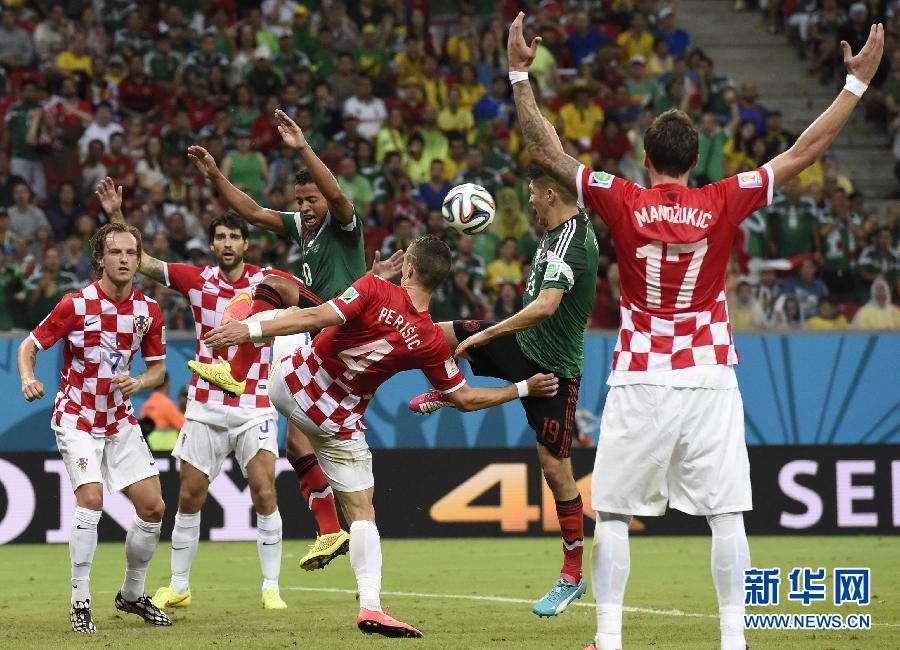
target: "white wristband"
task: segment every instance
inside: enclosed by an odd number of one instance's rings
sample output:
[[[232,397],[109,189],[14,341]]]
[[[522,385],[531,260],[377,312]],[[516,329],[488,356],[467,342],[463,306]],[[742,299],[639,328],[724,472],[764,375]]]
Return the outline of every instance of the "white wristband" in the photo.
[[[255,343],[262,342],[263,338],[261,322],[252,322],[248,323],[248,327],[251,341]]]
[[[844,89],[861,98],[869,86],[853,75],[849,73],[846,78]]]
[[[515,385],[519,398],[523,398],[529,396],[529,390],[527,380],[521,380],[523,381],[516,382]]]
[[[508,74],[511,85],[519,82],[528,80],[529,76],[527,71],[515,71],[511,70]]]

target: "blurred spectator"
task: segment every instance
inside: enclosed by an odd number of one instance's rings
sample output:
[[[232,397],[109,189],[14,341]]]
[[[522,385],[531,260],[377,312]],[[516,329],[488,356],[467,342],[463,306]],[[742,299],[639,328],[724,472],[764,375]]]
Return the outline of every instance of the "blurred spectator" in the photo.
[[[429,176],[427,181],[419,184],[418,191],[425,205],[427,210],[441,210],[444,199],[451,188],[451,183],[444,179],[444,162],[440,159],[433,159],[429,167]]]
[[[890,227],[884,226],[878,229],[874,236],[874,243],[864,248],[860,253],[857,263],[857,273],[859,280],[860,292],[864,291],[868,296],[872,281],[880,277],[886,281],[889,287],[895,285],[900,269],[900,256],[895,248],[893,234]]]
[[[50,224],[45,215],[44,211],[31,203],[32,196],[27,184],[21,181],[12,188],[13,204],[6,209],[9,219],[9,227],[13,236],[21,237],[29,242],[33,240],[38,229],[42,227],[50,229]]]
[[[740,89],[738,107],[742,120],[752,122],[755,127],[755,133],[760,134],[765,134],[767,111],[764,106],[757,101],[758,95],[758,90],[756,82],[750,80],[742,82]]]
[[[357,92],[343,103],[343,115],[356,117],[359,122],[358,131],[363,137],[374,139],[378,134],[388,115],[383,100],[372,95],[372,81],[366,77],[361,77],[357,82]]]
[[[466,161],[466,167],[455,180],[455,184],[472,183],[486,188],[493,196],[502,185],[499,175],[494,171],[486,167],[484,163],[484,152],[479,148],[473,147],[468,150]]]
[[[134,162],[133,158],[124,151],[124,137],[123,133],[113,133],[110,138],[110,144],[109,151],[102,156],[101,161],[107,170],[107,174],[114,180],[117,185],[122,185],[126,191],[131,189],[135,184],[135,175]]]
[[[16,315],[22,313],[21,294],[24,288],[24,280],[22,270],[8,262],[5,247],[0,246],[0,331],[7,331],[20,324],[16,319]]]
[[[20,99],[6,110],[3,138],[3,148],[11,153],[10,172],[23,178],[28,184],[32,191],[42,198],[46,197],[46,178],[43,166],[40,160],[35,140],[29,141],[28,135],[34,121],[41,117],[40,91],[36,82],[30,79],[25,79],[20,86]]]
[[[113,133],[122,133],[124,130],[122,126],[112,120],[113,116],[112,108],[109,103],[104,101],[99,104],[95,107],[93,121],[89,124],[79,140],[79,146],[83,156],[87,153],[90,143],[95,140],[99,140],[104,150],[109,149],[109,142],[110,138]]]
[[[341,172],[337,179],[341,191],[354,206],[358,214],[364,219],[368,217],[374,201],[374,193],[371,182],[365,177],[357,173],[357,164],[354,158],[347,156],[341,160]]]
[[[884,330],[895,331],[900,329],[900,308],[892,304],[889,284],[881,278],[877,278],[872,283],[870,290],[870,300],[858,310],[853,319],[851,325],[852,329],[867,330]]]
[[[378,132],[375,142],[376,146],[376,160],[383,161],[386,153],[393,151],[404,153],[406,148],[406,126],[401,109],[399,107],[395,107],[390,110],[387,121]]]
[[[689,34],[685,31],[676,27],[675,13],[671,7],[664,7],[658,12],[659,20],[659,28],[657,33],[658,37],[664,39],[668,46],[668,50],[673,57],[681,57],[685,55],[691,44],[691,39]]]
[[[2,10],[0,17],[0,64],[9,68],[26,68],[31,65],[35,55],[33,42],[28,32],[17,25],[16,14],[12,6],[6,5]]]
[[[179,432],[184,423],[184,415],[175,403],[168,395],[170,387],[169,375],[166,373],[162,384],[156,387],[151,393],[141,408],[139,414],[141,418],[147,417],[152,420],[156,429],[172,429]]]
[[[737,331],[762,329],[765,325],[765,316],[761,306],[754,296],[752,285],[743,279],[738,284],[731,298],[728,302],[728,310],[733,329]]]
[[[828,286],[816,277],[816,264],[810,259],[805,259],[800,265],[798,273],[787,278],[782,284],[782,292],[795,298],[802,318],[807,318],[818,312],[818,301],[828,294]]]
[[[25,286],[29,315],[29,326],[33,327],[44,318],[63,297],[67,293],[77,290],[81,285],[79,279],[72,273],[62,270],[59,250],[54,247],[48,247],[44,253],[42,264],[26,281]]]
[[[87,150],[87,154],[82,163],[82,171],[81,193],[84,195],[90,195],[102,179],[103,179],[109,174],[102,160],[104,153],[104,144],[98,139],[94,139],[89,144]]]
[[[628,75],[624,82],[626,88],[632,101],[638,105],[643,106],[652,103],[659,91],[659,87],[656,78],[646,75],[646,59],[643,55],[635,54],[629,58]]]
[[[233,185],[247,192],[258,202],[262,200],[262,196],[269,183],[269,176],[268,167],[265,157],[259,152],[251,149],[251,140],[249,135],[240,135],[236,141],[236,150],[229,152],[222,163],[222,172]]]
[[[457,132],[463,135],[464,137],[474,130],[475,122],[471,111],[462,105],[462,96],[458,86],[451,86],[448,90],[446,106],[438,112],[437,121],[438,127],[447,134],[449,140],[451,132]]]
[[[523,305],[522,297],[519,293],[517,285],[511,282],[500,283],[498,290],[497,297],[493,306],[493,320],[498,321],[503,320],[510,317],[522,309]]]
[[[765,158],[769,160],[782,153],[792,146],[797,139],[793,134],[786,132],[783,128],[783,118],[780,111],[775,110],[767,112],[765,135],[766,153]]]
[[[399,180],[394,195],[385,202],[381,210],[381,221],[383,225],[391,226],[395,219],[402,218],[408,219],[418,230],[421,226],[421,219],[426,213],[425,206],[414,192],[414,183],[405,176]]]
[[[802,188],[797,178],[792,178],[783,186],[783,190],[777,194],[768,210],[768,249],[771,256],[777,258],[790,258],[795,256],[819,252],[819,225],[815,215],[816,209],[815,203],[807,197],[802,195]]]
[[[39,58],[43,63],[52,65],[57,54],[62,51],[66,43],[71,36],[71,26],[65,16],[63,4],[56,2],[49,5],[45,19],[38,24],[33,33],[33,40],[36,52]]]
[[[76,189],[74,184],[66,182],[60,185],[56,195],[47,210],[46,217],[51,227],[54,241],[62,241],[69,235],[77,217],[81,214],[83,208],[78,200]]]
[[[124,26],[115,32],[113,42],[115,51],[121,55],[130,57],[143,55],[151,48],[151,40],[148,33],[144,28],[141,15],[137,10],[130,10],[125,17]],[[170,38],[169,34],[165,34],[166,40]]]
[[[517,286],[523,283],[522,270],[522,263],[518,256],[516,239],[509,237],[504,239],[499,251],[500,256],[486,265],[485,289],[495,296],[499,290],[501,284],[511,283]]]
[[[382,259],[387,259],[397,251],[406,250],[414,238],[413,226],[411,220],[403,215],[394,219],[392,232],[382,241],[381,254]]]
[[[856,282],[851,269],[853,255],[858,248],[857,241],[865,241],[862,215],[850,211],[848,197],[843,189],[837,188],[831,195],[829,207],[819,213],[819,234],[823,243],[825,262],[823,273],[825,282],[831,291],[842,300],[847,299],[853,291]]]
[[[75,32],[72,36],[68,46],[56,56],[56,68],[63,73],[90,76],[92,69],[92,58],[88,51],[88,47],[85,35],[80,32]]]
[[[806,323],[807,330],[816,330],[820,331],[835,330],[845,330],[847,327],[847,321],[845,316],[838,311],[838,307],[835,301],[829,296],[825,296],[820,300],[818,308],[818,314],[808,319]]]
[[[781,293],[781,288],[778,282],[777,275],[775,271],[769,268],[764,268],[760,270],[759,283],[753,287],[754,296],[762,309],[767,322],[771,319],[776,299]]]
[[[633,127],[640,113],[640,108],[637,104],[633,103],[628,88],[625,84],[621,84],[614,90],[613,103],[605,110],[606,117],[618,120],[622,127],[626,131]]]
[[[521,250],[518,246],[519,240],[529,232],[529,222],[524,212],[519,198],[514,189],[506,187],[497,192],[494,196],[496,203],[494,220],[491,227],[500,239],[514,238],[517,242],[517,249],[521,256]]]
[[[424,155],[428,160],[441,159],[445,158],[447,154],[449,145],[447,137],[444,134],[437,126],[437,110],[430,103],[426,103],[422,109],[418,128],[417,130],[424,139]]]
[[[509,86],[508,79],[504,76],[496,76],[490,86],[490,92],[477,101],[472,108],[472,115],[476,123],[490,120],[508,125],[514,112],[515,108],[509,97]]]
[[[425,157],[424,152],[424,140],[421,135],[417,131],[408,136],[405,161],[407,172],[412,180],[418,185],[423,183],[429,178],[430,172],[431,160]]]
[[[591,24],[588,12],[583,10],[577,10],[572,17],[571,24],[573,28],[568,38],[568,45],[576,68],[584,58],[595,53],[606,40],[603,32],[595,28]]]
[[[476,102],[487,93],[486,88],[482,84],[478,82],[474,66],[470,63],[466,63],[461,66],[458,82],[454,86],[460,91],[460,106],[467,111],[471,111]]]
[[[475,243],[474,238],[470,235],[461,235],[457,242],[456,250],[452,252],[452,260],[455,268],[459,267],[464,268],[468,271],[469,277],[467,280],[476,291],[480,293],[486,273],[484,260],[473,252]]]
[[[467,147],[464,135],[458,131],[452,131],[448,133],[448,152],[447,156],[444,160],[444,169],[445,177],[448,181],[453,182],[467,169]]]
[[[147,192],[155,185],[161,185],[165,179],[165,175],[162,168],[162,140],[157,136],[151,136],[145,141],[143,154],[137,162],[136,169],[136,173],[137,185],[142,191]]]
[[[182,66],[181,57],[172,51],[171,38],[166,34],[158,36],[154,41],[154,49],[147,54],[144,59],[145,68],[151,80],[160,85],[163,90],[169,90]]]
[[[605,278],[598,279],[596,300],[591,314],[590,327],[604,329],[617,329],[620,323],[621,317],[620,303],[621,295],[618,263],[613,262],[608,265]]]
[[[78,279],[79,283],[85,283],[91,281],[91,271],[92,261],[82,248],[80,239],[73,233],[66,237],[63,242],[60,254],[60,265],[61,269],[73,275]]]
[[[566,90],[572,97],[571,101],[562,106],[559,112],[559,118],[562,123],[562,137],[574,141],[583,149],[588,149],[594,135],[600,128],[604,120],[604,113],[602,108],[591,101],[591,93],[585,81],[579,78]]]
[[[720,126],[712,113],[707,112],[701,117],[699,125],[698,150],[698,163],[691,171],[691,176],[701,186],[721,180],[724,175],[724,150],[728,137],[725,132]]]
[[[10,160],[8,155],[4,150],[0,149],[0,207],[5,208],[13,202],[13,189],[16,184],[27,182],[22,177],[10,171]]]
[[[595,155],[595,168],[602,168],[601,161],[611,158],[619,161],[633,149],[631,143],[618,120],[608,116],[603,124],[602,129],[594,135],[591,144],[591,150]]]
[[[654,40],[651,34],[646,31],[646,17],[639,11],[635,11],[632,15],[628,30],[621,33],[617,38],[617,43],[624,51],[625,58],[633,61],[633,57],[638,56],[642,57],[644,63],[652,55],[653,51]]]
[[[475,282],[470,268],[463,262],[456,262],[451,269],[450,282],[447,298],[452,310],[452,319],[476,319],[483,314],[483,306],[480,292]]]
[[[259,45],[254,52],[254,61],[246,71],[244,76],[247,83],[257,96],[266,97],[272,95],[277,95],[284,84],[285,80],[280,71],[272,65],[272,54],[270,48],[265,45]]]
[[[800,330],[804,329],[805,325],[798,300],[792,295],[783,294],[776,299],[773,309],[773,313],[769,323],[770,329],[785,330]]]

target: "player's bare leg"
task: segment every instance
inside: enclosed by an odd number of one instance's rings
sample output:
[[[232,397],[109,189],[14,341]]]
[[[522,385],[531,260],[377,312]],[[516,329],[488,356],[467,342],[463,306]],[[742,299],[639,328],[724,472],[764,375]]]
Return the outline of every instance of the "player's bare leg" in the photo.
[[[380,597],[382,557],[379,532],[376,526],[372,501],[374,487],[366,490],[351,492],[335,491],[346,520],[350,522],[350,561],[357,580],[360,608],[357,620],[358,629],[367,634],[379,634],[389,637],[419,638],[424,635],[417,629],[382,612]]]
[[[583,540],[584,534],[582,500],[574,477],[570,458],[559,458],[543,445],[538,443],[537,451],[544,478],[554,497],[562,539],[564,559],[559,580],[549,592],[534,605],[533,612],[539,616],[552,616],[562,613],[570,603],[582,596],[586,590],[586,584],[582,577]]]
[[[144,594],[146,574],[158,544],[162,520],[165,510],[165,505],[162,499],[159,476],[151,476],[129,485],[124,491],[135,507],[135,518],[126,536],[126,571],[125,580],[115,599],[115,605],[118,610],[139,616],[151,624],[161,626],[171,625],[171,621],[163,611],[151,602],[150,598]]]
[[[76,507],[71,526],[69,544],[71,567],[71,598],[70,619],[74,631],[81,633],[95,633],[96,629],[92,617],[90,587],[90,573],[98,539],[97,527],[102,514],[103,502],[103,487],[101,483],[85,483],[75,490]]]
[[[279,593],[279,580],[282,552],[282,519],[277,507],[275,487],[275,464],[276,458],[269,450],[261,449],[247,465],[247,477],[253,503],[257,517],[257,547],[263,576],[262,591],[262,606],[267,609],[283,609],[287,607]]]
[[[152,599],[153,603],[159,608],[182,608],[191,605],[192,597],[189,582],[190,570],[199,545],[201,516],[201,511],[208,494],[209,484],[208,475],[182,459],[180,473],[179,506],[175,518],[171,544],[171,579],[169,585],[158,589]]]
[[[310,551],[300,560],[300,566],[305,570],[313,570],[323,568],[335,558],[348,552],[350,545],[350,535],[342,529],[338,517],[333,491],[320,467],[312,446],[307,437],[289,420],[288,425],[286,455],[297,475],[299,488],[304,501],[310,509],[317,523],[318,531],[316,542],[310,547]]]

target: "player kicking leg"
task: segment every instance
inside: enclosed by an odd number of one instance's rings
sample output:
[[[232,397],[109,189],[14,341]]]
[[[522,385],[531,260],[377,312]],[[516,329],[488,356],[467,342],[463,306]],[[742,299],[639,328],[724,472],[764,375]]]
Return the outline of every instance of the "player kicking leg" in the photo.
[[[177,608],[190,606],[192,598],[189,580],[190,570],[199,545],[201,516],[200,511],[207,497],[210,483],[218,476],[225,459],[232,451],[248,483],[257,519],[257,546],[263,577],[261,592],[262,606],[267,609],[283,609],[287,607],[279,593],[279,578],[282,550],[282,519],[277,507],[274,481],[276,460],[278,456],[276,419],[270,413],[256,421],[231,423],[226,418],[220,426],[187,419],[171,455],[181,460],[181,484],[178,510],[172,535],[171,578],[169,585],[158,589],[152,600],[158,607]]]

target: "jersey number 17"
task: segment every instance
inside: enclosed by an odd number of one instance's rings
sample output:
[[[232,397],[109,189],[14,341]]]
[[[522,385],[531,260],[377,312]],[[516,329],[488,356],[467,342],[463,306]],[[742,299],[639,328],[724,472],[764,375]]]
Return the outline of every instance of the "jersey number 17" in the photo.
[[[647,289],[647,306],[658,308],[662,306],[662,285],[661,280],[663,260],[674,263],[679,262],[682,254],[691,254],[690,260],[675,301],[675,309],[685,309],[690,307],[702,263],[707,251],[707,241],[705,238],[696,242],[690,243],[672,243],[666,244],[660,241],[654,241],[636,250],[637,258],[647,260],[646,265],[645,282]]]

